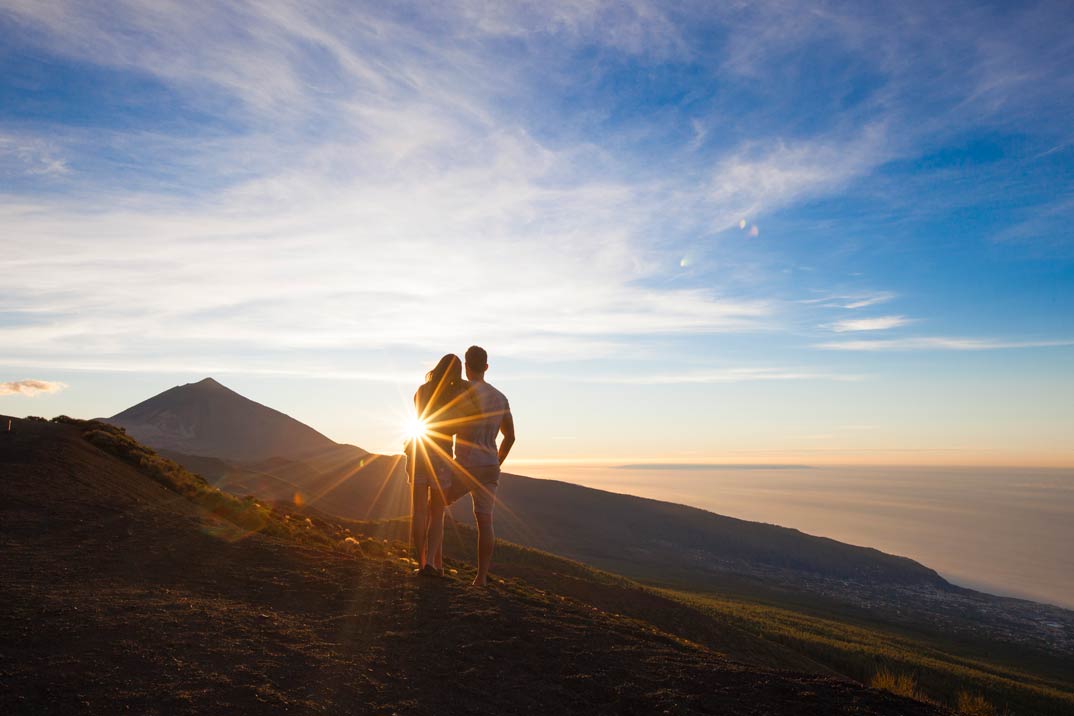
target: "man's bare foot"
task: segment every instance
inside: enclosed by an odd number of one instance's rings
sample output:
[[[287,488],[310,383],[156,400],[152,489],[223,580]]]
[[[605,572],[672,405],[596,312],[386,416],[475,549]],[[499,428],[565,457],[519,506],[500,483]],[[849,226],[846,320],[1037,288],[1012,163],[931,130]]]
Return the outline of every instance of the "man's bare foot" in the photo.
[[[484,587],[488,586],[488,583],[486,579],[481,579],[475,578],[471,584],[471,586]]]

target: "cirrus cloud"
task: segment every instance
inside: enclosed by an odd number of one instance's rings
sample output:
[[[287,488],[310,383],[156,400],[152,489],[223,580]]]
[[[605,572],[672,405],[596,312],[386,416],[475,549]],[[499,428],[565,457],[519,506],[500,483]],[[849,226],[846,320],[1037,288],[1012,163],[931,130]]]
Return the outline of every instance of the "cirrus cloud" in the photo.
[[[989,350],[1030,348],[1063,347],[1074,345],[1074,340],[1014,341],[991,339],[948,337],[909,337],[898,339],[864,340],[831,342],[816,344],[816,348],[847,351],[903,351],[926,350],[979,351]]]
[[[869,331],[886,330],[906,325],[912,322],[912,319],[899,315],[892,315],[858,319],[848,319],[835,322],[830,326],[833,331],[838,333],[847,332]]]

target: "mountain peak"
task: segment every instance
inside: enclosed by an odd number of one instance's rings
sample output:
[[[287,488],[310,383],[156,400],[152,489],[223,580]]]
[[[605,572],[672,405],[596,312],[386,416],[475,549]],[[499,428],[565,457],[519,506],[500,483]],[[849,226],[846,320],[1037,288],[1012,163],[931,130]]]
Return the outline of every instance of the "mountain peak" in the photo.
[[[209,376],[199,381],[176,386],[113,416],[108,421],[124,428],[135,438],[155,448],[193,455],[241,460],[256,460],[274,457],[295,457],[337,446],[334,442],[312,428],[278,411],[244,397]]]

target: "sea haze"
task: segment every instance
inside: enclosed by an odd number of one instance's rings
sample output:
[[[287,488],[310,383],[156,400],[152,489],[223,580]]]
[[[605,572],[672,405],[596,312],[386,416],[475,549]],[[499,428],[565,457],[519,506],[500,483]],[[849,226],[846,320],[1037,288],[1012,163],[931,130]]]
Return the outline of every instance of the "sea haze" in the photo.
[[[765,522],[913,558],[934,569],[956,584],[999,594],[1024,597],[1074,609],[1074,469],[1007,468],[763,466],[638,464],[634,465],[567,465],[517,466],[515,472],[688,505],[747,520]]]

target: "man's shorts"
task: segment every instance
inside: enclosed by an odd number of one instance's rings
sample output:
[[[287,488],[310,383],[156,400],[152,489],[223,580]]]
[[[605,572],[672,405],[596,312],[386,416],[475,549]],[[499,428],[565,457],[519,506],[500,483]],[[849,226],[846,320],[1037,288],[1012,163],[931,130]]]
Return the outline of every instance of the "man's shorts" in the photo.
[[[453,477],[451,483],[445,490],[445,503],[450,505],[466,494],[470,493],[473,503],[473,511],[475,515],[484,514],[492,515],[500,474],[499,464],[494,466],[468,467],[456,466],[457,472]]]

